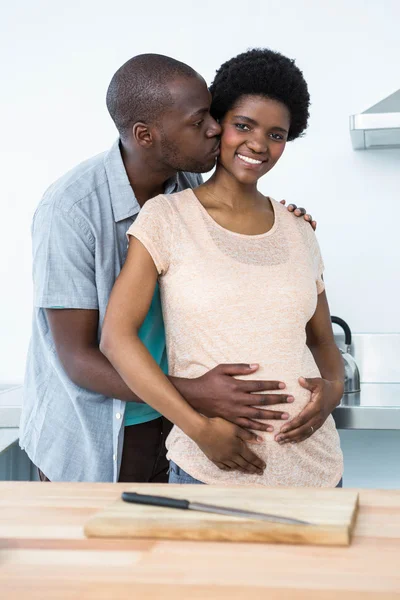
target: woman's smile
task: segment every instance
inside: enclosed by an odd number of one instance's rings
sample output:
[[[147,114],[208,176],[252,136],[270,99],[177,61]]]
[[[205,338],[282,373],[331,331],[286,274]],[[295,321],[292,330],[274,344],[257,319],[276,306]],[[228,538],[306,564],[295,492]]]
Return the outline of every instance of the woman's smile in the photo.
[[[262,159],[256,159],[255,157],[251,157],[247,155],[237,152],[235,156],[242,164],[244,168],[248,168],[256,170],[261,170],[264,164],[268,162],[268,159],[260,160]]]

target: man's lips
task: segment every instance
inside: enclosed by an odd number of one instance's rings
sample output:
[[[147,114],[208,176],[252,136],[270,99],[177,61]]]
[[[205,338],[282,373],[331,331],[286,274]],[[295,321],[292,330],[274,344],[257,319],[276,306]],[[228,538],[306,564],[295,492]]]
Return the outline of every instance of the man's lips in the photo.
[[[218,140],[218,142],[214,147],[210,154],[217,156],[219,155],[220,151],[220,143]]]

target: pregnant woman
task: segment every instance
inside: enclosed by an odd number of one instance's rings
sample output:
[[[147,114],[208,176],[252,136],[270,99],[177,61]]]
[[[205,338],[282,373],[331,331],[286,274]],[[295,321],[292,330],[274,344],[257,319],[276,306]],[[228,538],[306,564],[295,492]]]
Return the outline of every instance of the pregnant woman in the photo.
[[[323,264],[315,234],[307,222],[294,218],[283,206],[257,189],[258,181],[274,167],[283,154],[287,142],[298,138],[307,127],[309,98],[306,82],[294,61],[268,49],[247,51],[221,66],[211,87],[213,115],[222,125],[220,154],[215,174],[201,187],[171,195],[160,195],[147,202],[128,232],[130,241],[127,261],[113,290],[104,324],[101,349],[134,392],[175,424],[167,440],[168,456],[171,462],[170,482],[221,484],[261,484],[273,486],[309,486],[332,487],[340,485],[343,463],[338,434],[331,413],[339,403],[343,392],[343,364],[334,342],[323,278]],[[274,420],[269,421],[269,431],[260,433],[250,449],[238,427],[221,419],[198,414],[173,387],[140,341],[138,332],[149,308],[157,281],[160,287],[167,342],[169,373],[177,377],[198,377],[220,363],[246,362],[251,355],[259,365],[256,378],[275,381],[286,402],[276,408],[288,413],[289,421],[277,428]],[[253,402],[263,408],[263,394],[258,394]]]

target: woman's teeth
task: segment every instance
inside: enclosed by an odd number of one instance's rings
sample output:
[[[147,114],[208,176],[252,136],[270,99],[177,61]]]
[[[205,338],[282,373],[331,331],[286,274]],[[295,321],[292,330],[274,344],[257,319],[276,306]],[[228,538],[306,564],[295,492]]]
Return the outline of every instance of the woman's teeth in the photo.
[[[263,161],[258,160],[250,158],[246,156],[239,154],[237,154],[238,157],[245,162],[249,164],[258,164],[256,165],[262,164]]]

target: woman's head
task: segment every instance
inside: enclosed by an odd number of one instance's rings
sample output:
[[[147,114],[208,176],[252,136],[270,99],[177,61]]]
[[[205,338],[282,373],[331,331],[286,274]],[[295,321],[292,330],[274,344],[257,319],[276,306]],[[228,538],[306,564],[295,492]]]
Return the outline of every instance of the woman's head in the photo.
[[[307,127],[309,102],[308,88],[302,73],[291,59],[269,49],[255,49],[239,55],[223,64],[217,72],[210,89],[213,97],[211,111],[214,118],[218,119],[223,129],[221,141],[221,150],[220,163],[238,179],[244,183],[253,183],[271,169],[283,153],[286,142],[298,138]]]

